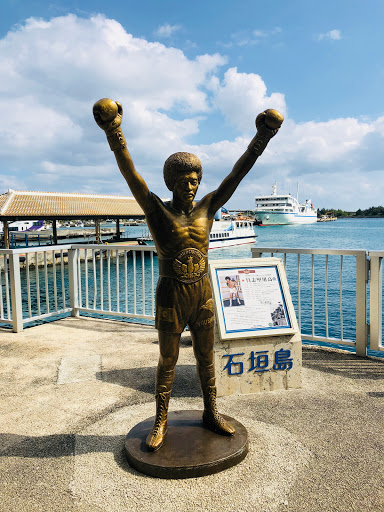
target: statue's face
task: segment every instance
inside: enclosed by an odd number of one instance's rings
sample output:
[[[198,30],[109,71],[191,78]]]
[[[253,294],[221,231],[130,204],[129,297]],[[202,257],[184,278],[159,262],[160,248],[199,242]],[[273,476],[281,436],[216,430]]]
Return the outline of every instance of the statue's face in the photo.
[[[179,176],[176,180],[173,190],[173,194],[175,198],[184,202],[192,202],[197,192],[199,184],[198,180],[198,176],[196,172],[192,172],[187,174]]]

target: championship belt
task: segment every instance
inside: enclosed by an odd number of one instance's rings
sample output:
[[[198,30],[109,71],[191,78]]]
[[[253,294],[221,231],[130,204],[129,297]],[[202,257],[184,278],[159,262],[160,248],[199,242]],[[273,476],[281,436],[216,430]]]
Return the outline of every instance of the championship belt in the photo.
[[[188,284],[196,282],[202,278],[203,276],[207,274],[208,266],[208,257],[204,255],[201,251],[195,248],[187,248],[178,253],[174,258],[159,258],[159,275],[162,277],[170,277]]]

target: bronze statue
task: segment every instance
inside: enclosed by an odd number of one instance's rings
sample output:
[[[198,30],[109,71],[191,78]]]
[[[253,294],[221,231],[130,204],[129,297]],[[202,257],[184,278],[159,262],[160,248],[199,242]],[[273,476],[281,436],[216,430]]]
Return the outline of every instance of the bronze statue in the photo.
[[[99,127],[104,130],[121,172],[126,180],[131,191],[143,210],[157,250],[159,266],[159,279],[156,292],[156,326],[158,330],[160,354],[157,370],[155,391],[156,401],[156,415],[154,425],[146,441],[148,450],[155,451],[161,447],[167,430],[167,412],[179,350],[180,336],[187,324],[190,330],[204,402],[203,423],[209,429],[223,435],[234,435],[235,429],[217,412],[215,378],[213,359],[214,331],[214,311],[211,287],[208,276],[208,255],[209,235],[215,214],[230,198],[243,178],[248,173],[271,139],[277,132],[283,121],[283,116],[275,110],[267,110],[257,116],[256,121],[257,133],[244,153],[218,188],[196,203],[194,199],[202,176],[201,162],[195,155],[188,153],[174,153],[164,163],[164,177],[166,185],[173,194],[172,201],[164,202],[149,190],[144,180],[136,170],[127,148],[125,139],[120,127],[123,110],[120,104],[109,99],[101,99],[93,107],[94,118]]]

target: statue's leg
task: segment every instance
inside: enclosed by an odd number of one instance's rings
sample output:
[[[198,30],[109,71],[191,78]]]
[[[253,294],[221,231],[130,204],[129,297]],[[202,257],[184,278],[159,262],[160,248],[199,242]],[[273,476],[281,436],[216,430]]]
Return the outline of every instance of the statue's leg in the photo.
[[[219,413],[217,409],[216,400],[215,372],[214,368],[213,357],[214,327],[213,326],[208,329],[195,331],[191,331],[194,351],[197,363],[197,369],[202,391],[204,402],[203,422],[206,427],[215,432],[225,435],[234,435],[235,431],[232,425],[223,418]]]
[[[180,334],[170,333],[159,331],[159,341],[160,355],[157,369],[155,390],[156,406],[156,415],[154,423],[150,433],[147,437],[146,442],[147,448],[151,451],[156,451],[162,446],[167,429],[167,419],[168,407],[174,376],[176,363],[178,358],[179,348]]]

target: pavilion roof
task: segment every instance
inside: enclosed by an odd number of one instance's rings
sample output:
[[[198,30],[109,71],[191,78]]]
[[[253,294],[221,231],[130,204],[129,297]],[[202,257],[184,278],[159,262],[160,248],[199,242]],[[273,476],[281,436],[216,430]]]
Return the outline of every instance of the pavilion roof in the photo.
[[[9,189],[6,193],[0,195],[0,219],[57,219],[61,218],[65,219],[76,218],[129,218],[133,217],[144,216],[144,212],[134,198],[130,196],[92,194],[28,191],[18,191]]]

